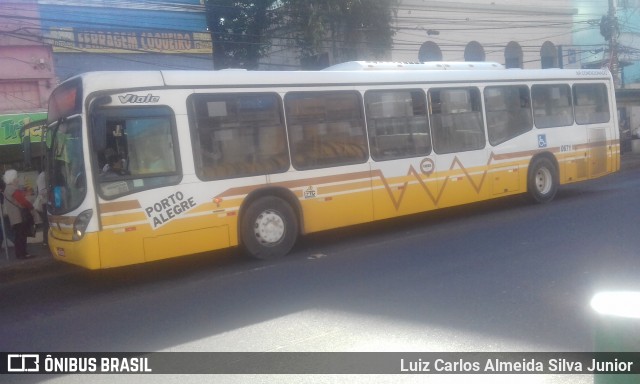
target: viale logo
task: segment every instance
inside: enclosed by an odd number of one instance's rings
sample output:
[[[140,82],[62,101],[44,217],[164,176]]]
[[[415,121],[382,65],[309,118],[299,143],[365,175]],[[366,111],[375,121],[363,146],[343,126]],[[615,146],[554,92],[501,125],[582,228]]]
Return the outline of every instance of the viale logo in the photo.
[[[123,96],[119,96],[119,99],[122,104],[138,104],[155,103],[159,102],[160,98],[159,96],[153,96],[151,93],[145,96],[141,96],[132,94],[128,94]]]

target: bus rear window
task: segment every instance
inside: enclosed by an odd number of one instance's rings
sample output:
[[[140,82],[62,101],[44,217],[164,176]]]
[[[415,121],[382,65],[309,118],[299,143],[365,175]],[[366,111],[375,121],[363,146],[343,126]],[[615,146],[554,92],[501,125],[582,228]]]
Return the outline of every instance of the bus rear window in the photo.
[[[604,84],[574,84],[573,91],[575,103],[575,116],[577,124],[590,124],[605,123],[610,121],[610,115],[608,98],[607,96],[608,92]]]

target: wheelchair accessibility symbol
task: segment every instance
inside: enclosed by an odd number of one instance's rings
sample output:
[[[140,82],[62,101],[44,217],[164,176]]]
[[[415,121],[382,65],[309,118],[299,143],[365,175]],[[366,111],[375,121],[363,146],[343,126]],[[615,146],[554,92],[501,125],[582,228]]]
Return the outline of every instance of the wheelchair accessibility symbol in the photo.
[[[538,135],[538,148],[543,148],[547,147],[547,143],[546,136],[545,134],[540,134],[542,135]]]

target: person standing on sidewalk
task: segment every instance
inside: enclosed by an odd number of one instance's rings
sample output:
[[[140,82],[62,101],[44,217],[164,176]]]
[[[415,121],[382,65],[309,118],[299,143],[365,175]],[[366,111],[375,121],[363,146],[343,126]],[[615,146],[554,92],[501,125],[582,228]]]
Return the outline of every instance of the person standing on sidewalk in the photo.
[[[39,213],[42,223],[43,246],[48,246],[48,239],[49,225],[47,211],[47,206],[48,198],[46,181],[45,172],[41,171],[37,177],[36,181],[37,191],[37,196],[35,201],[34,206],[36,210]]]
[[[4,197],[4,191],[6,186],[2,177],[0,177],[0,207],[2,207],[2,211],[0,213],[2,222],[0,226],[4,228],[4,234],[0,229],[0,246],[5,247],[4,241],[11,240],[13,243],[13,232],[9,221],[8,216],[4,207],[5,202]]]
[[[14,232],[14,238],[15,254],[17,259],[27,259],[35,257],[27,253],[27,230],[26,223],[23,223],[20,208],[26,208],[30,211],[33,210],[33,206],[27,199],[22,191],[18,187],[18,174],[16,170],[10,169],[4,172],[3,179],[6,185],[4,193],[5,201],[5,207]]]

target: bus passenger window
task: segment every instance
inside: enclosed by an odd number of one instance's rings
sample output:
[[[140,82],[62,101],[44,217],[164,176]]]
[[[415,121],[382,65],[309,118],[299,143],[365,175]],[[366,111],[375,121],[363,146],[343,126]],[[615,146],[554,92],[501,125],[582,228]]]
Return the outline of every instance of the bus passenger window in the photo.
[[[365,106],[371,153],[373,160],[384,160],[423,156],[430,154],[431,150],[431,141],[426,114],[426,96],[422,90],[387,90],[383,91],[369,91],[365,93]]]
[[[547,128],[567,126],[573,125],[574,120],[571,93],[569,85],[563,84],[551,84],[549,85],[533,85],[531,89],[533,104],[534,121],[537,128]]]
[[[189,103],[191,104],[190,117],[197,177],[203,180],[211,180],[278,173],[288,170],[289,164],[284,123],[279,95],[272,93],[235,93],[233,94],[199,94],[191,96]]]
[[[311,169],[367,162],[368,156],[360,94],[352,91],[334,91],[332,92],[290,92],[285,97],[285,106],[293,166],[298,169]]]
[[[575,116],[577,124],[590,124],[605,123],[610,121],[609,103],[607,96],[608,92],[604,84],[574,84],[573,91],[575,103]]]
[[[430,112],[430,118],[435,152],[441,154],[475,150],[485,148],[485,138],[480,97],[480,91],[476,88],[443,88],[429,90]]]
[[[494,146],[518,136],[532,129],[533,123],[529,90],[527,86],[495,86],[485,88],[484,93],[488,135],[490,144]]]

